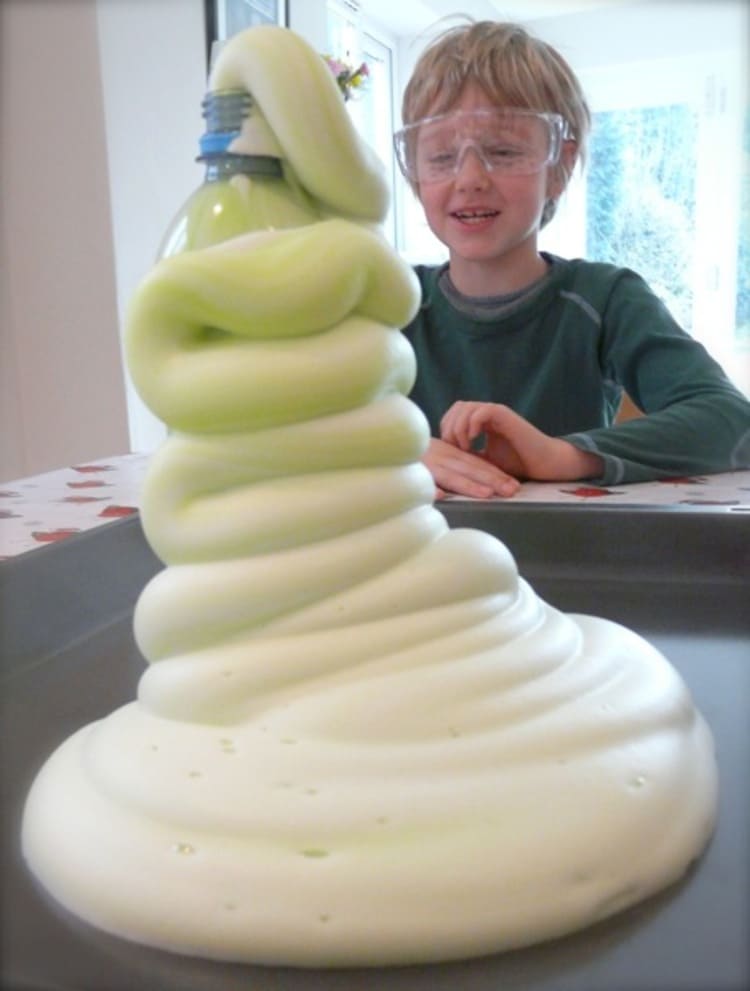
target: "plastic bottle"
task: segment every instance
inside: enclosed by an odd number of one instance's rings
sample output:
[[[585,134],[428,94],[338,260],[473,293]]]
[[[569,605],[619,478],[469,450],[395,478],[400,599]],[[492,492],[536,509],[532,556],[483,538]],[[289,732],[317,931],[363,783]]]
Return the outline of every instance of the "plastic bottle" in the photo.
[[[318,218],[308,197],[284,162],[279,145],[249,94],[239,90],[208,92],[202,103],[202,112],[206,122],[206,130],[200,140],[200,154],[196,160],[206,164],[205,180],[181,207],[166,231],[158,252],[160,258],[188,250],[203,248],[250,231],[276,229],[304,225]]]

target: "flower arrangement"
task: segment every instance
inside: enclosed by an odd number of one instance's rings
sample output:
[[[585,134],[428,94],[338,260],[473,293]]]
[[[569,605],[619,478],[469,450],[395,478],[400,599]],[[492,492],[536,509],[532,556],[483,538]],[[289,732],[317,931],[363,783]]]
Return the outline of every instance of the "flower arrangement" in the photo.
[[[356,69],[350,64],[326,54],[323,58],[334,77],[343,96],[345,101],[351,100],[354,90],[363,90],[369,79],[369,68],[364,61]]]

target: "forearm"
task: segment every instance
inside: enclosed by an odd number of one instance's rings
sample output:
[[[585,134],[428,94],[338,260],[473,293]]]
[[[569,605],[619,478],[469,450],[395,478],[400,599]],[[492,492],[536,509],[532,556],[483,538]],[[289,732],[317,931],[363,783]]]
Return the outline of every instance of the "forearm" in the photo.
[[[661,411],[611,427],[570,435],[564,438],[583,452],[601,456],[603,470],[593,478],[604,484],[619,484],[685,475],[713,473],[750,467],[750,405],[740,395],[700,395]]]
[[[547,481],[571,481],[596,478],[602,475],[605,470],[605,463],[604,458],[594,451],[581,448],[562,438],[558,438],[558,453],[553,461],[547,466],[541,465],[535,473],[527,475],[528,480]]]

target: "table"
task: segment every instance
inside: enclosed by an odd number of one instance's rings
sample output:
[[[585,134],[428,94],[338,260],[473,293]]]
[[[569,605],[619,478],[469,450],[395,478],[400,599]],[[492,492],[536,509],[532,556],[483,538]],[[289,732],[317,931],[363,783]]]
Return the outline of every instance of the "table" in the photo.
[[[27,478],[0,484],[0,559],[14,556],[58,542],[77,534],[136,513],[150,455],[135,453],[113,457],[68,467]],[[607,487],[594,486],[584,483],[524,483],[512,503],[553,503],[563,505],[659,506],[722,506],[737,512],[750,512],[750,470],[672,480]]]
[[[132,638],[132,608],[144,584],[161,566],[144,540],[136,511],[102,525],[98,513],[88,528],[29,553],[19,552],[0,562],[0,590],[4,612],[0,685],[4,705],[0,746],[3,827],[2,862],[4,953],[0,962],[2,986],[85,991],[105,985],[109,991],[128,991],[135,986],[166,991],[223,991],[228,987],[284,991],[501,991],[665,991],[744,991],[750,983],[747,936],[750,919],[750,777],[750,520],[745,477],[720,490],[718,478],[671,483],[672,503],[647,505],[632,486],[623,497],[563,492],[555,500],[549,487],[526,486],[522,498],[491,503],[451,498],[439,504],[451,525],[483,528],[504,540],[516,556],[521,572],[545,598],[560,608],[604,615],[628,624],[651,640],[678,667],[715,734],[721,783],[718,829],[703,859],[683,882],[624,914],[562,940],[507,954],[440,966],[351,971],[308,971],[215,964],[129,944],[95,931],[57,909],[34,887],[19,857],[18,837],[21,809],[35,770],[58,742],[82,725],[133,699],[143,664]],[[114,481],[112,465],[102,479]]]

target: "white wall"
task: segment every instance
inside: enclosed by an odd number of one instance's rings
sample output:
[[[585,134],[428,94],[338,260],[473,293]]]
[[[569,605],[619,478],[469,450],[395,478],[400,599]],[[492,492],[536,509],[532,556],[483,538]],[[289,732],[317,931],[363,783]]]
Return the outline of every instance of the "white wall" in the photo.
[[[205,87],[205,46],[203,0],[3,0],[0,6],[2,49],[2,105],[0,146],[3,192],[0,286],[0,415],[1,419],[0,478],[9,480],[150,445],[155,422],[140,404],[131,403],[130,436],[120,340],[123,316],[134,287],[151,266],[164,226],[203,174],[194,161],[201,128],[200,103]]]
[[[289,27],[304,38],[320,52],[325,52],[327,48],[327,0],[288,0]]]
[[[2,104],[0,111],[0,144],[2,183],[2,218],[0,242],[0,478],[7,480],[128,449],[123,381],[120,367],[107,161],[103,130],[103,105],[96,34],[96,8],[86,0],[63,2],[51,0],[3,0],[0,9]]]
[[[204,168],[195,161],[203,125],[200,106],[206,90],[204,0],[97,0],[99,46],[115,252],[117,311],[122,329],[129,301],[137,285],[153,265],[164,231],[185,199],[203,179]],[[165,428],[141,402],[126,375],[126,390],[131,450],[142,451],[153,450],[165,436]]]

